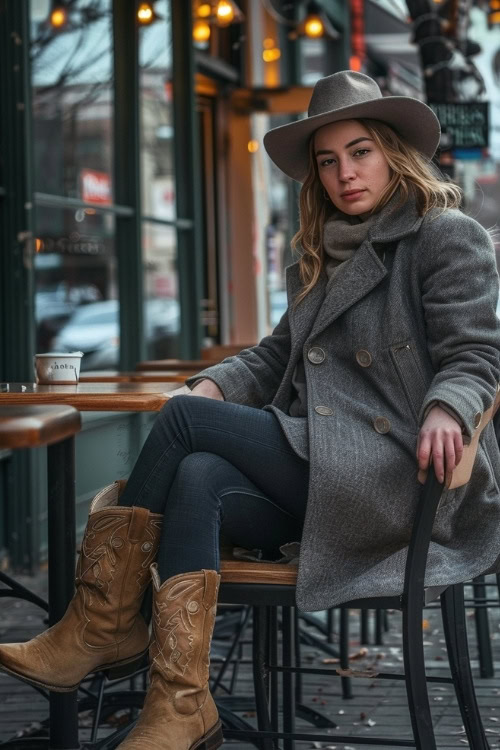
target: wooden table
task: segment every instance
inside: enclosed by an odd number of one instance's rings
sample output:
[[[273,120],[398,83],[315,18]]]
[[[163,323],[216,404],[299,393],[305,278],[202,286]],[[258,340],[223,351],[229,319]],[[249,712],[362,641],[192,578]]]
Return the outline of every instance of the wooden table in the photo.
[[[176,383],[184,383],[193,373],[189,371],[170,371],[166,370],[150,371],[135,371],[125,372],[124,371],[86,371],[80,374],[79,383],[114,382],[130,382],[153,383],[165,382]]]
[[[206,360],[202,359],[198,360],[164,359],[162,360],[153,360],[140,362],[136,366],[136,371],[155,371],[162,370],[189,371],[190,374],[195,374],[200,371],[215,364],[219,364],[221,360]]]
[[[74,592],[74,570],[76,549],[75,536],[75,466],[73,437],[59,443],[63,453],[54,451],[58,445],[51,446],[48,470],[49,484],[49,599],[51,624],[61,618]],[[179,387],[177,383],[126,383],[89,383],[74,385],[39,385],[31,383],[0,383],[0,408],[7,406],[39,407],[43,405],[65,405],[74,407],[79,411],[159,411],[169,397],[169,392]],[[73,750],[78,747],[78,721],[76,692],[60,694],[52,693],[50,699],[51,746],[60,750]],[[61,473],[65,474],[64,481],[60,481]]]
[[[32,383],[0,383],[0,405],[21,405],[66,404],[72,406],[81,411],[159,411],[169,397],[169,393],[179,387],[177,383],[155,383],[109,382],[107,383],[80,383],[76,385],[39,385]]]
[[[0,571],[0,580],[9,588],[1,590],[0,596],[15,596],[32,602],[49,612],[49,625],[53,625],[62,617],[74,590],[75,539],[75,459],[74,436],[81,428],[81,416],[75,408],[65,405],[0,405],[0,448],[13,450],[47,445],[48,512],[49,606],[44,601]],[[56,748],[79,748],[78,730],[77,693],[73,693],[51,693],[49,698],[50,712],[49,724],[50,746]]]

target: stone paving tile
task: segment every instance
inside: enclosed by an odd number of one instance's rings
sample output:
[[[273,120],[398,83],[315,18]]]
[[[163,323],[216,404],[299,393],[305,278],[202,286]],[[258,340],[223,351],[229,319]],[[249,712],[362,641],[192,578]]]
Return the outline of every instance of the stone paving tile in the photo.
[[[397,736],[412,739],[403,681],[377,679],[370,681],[359,679],[353,680],[353,700],[342,700],[340,679],[307,674],[303,682],[303,703],[337,722],[338,728],[327,731],[332,740],[326,743],[296,742],[296,749],[314,748],[345,750],[376,746],[356,744],[356,737]],[[0,674],[0,743],[12,737],[30,725],[35,725],[46,717],[46,701],[38,692],[6,675]],[[490,614],[490,629],[497,676],[488,680],[478,678],[477,650],[472,612],[468,620],[472,660],[478,698],[491,749],[500,749],[500,630],[499,609],[491,609]],[[467,746],[458,709],[451,685],[430,684],[429,692],[438,747],[442,750],[456,750]],[[0,612],[0,642],[27,639],[44,628],[45,613],[25,602],[2,598]],[[368,646],[363,658],[352,660],[352,666],[358,670],[374,664],[385,671],[402,671],[400,613],[391,613],[389,617],[390,631],[384,634],[384,646]],[[429,609],[426,613],[426,662],[429,675],[447,675],[446,657],[439,612]],[[251,650],[248,644],[243,647],[244,658],[239,674],[236,690],[238,695],[251,696],[253,690],[251,674]],[[325,655],[319,648],[303,647],[303,659],[306,666],[323,666]],[[359,616],[354,611],[351,615],[350,654],[359,656]],[[21,578],[21,582],[42,594],[46,588],[46,576],[41,574],[35,578]],[[316,730],[298,718],[297,727],[312,735],[326,730]],[[340,733],[351,736],[353,744],[337,743],[335,737]],[[227,742],[228,746],[239,750],[254,747],[247,743]],[[214,651],[224,650],[224,641],[214,643]],[[89,730],[82,727],[82,742],[89,737]],[[247,711],[246,720],[254,724],[254,714]]]

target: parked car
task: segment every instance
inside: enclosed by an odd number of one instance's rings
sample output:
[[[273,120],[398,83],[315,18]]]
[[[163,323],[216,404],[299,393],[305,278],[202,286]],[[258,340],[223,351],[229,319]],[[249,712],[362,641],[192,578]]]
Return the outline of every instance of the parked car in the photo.
[[[37,349],[41,351],[47,351],[53,348],[53,342],[54,338],[80,305],[96,302],[101,298],[98,288],[92,284],[83,284],[72,286],[63,281],[38,289],[35,293],[35,313]]]
[[[119,345],[120,341],[119,320],[119,300],[108,300],[88,304],[78,308],[53,341],[53,349],[59,351],[82,351],[84,355],[82,362],[82,370],[116,368],[119,363]],[[171,356],[176,347],[177,336],[180,329],[180,313],[178,301],[170,297],[159,299],[147,299],[145,305],[145,324],[146,338],[152,352],[153,359]]]

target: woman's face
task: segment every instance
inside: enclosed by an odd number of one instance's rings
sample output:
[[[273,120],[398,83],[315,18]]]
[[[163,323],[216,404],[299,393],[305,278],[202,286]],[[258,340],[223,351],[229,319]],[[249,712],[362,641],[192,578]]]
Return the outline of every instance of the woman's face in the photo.
[[[319,177],[333,204],[344,213],[355,216],[369,212],[377,202],[383,190],[390,182],[390,170],[386,157],[371,137],[368,130],[357,120],[344,120],[324,126],[316,131],[314,138],[314,154],[317,162]]]

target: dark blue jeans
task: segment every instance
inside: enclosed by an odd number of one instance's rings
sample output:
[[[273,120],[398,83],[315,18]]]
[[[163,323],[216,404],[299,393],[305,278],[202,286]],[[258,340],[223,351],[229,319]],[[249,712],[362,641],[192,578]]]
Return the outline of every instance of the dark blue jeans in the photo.
[[[305,515],[310,465],[295,454],[285,437],[274,414],[262,410],[212,399],[187,395],[173,397],[160,412],[136,462],[120,501],[122,505],[138,505],[165,516],[158,555],[159,574],[163,581],[174,575],[204,568],[218,570],[220,535],[230,545],[261,549],[267,558],[277,558],[280,544],[300,540]]]

